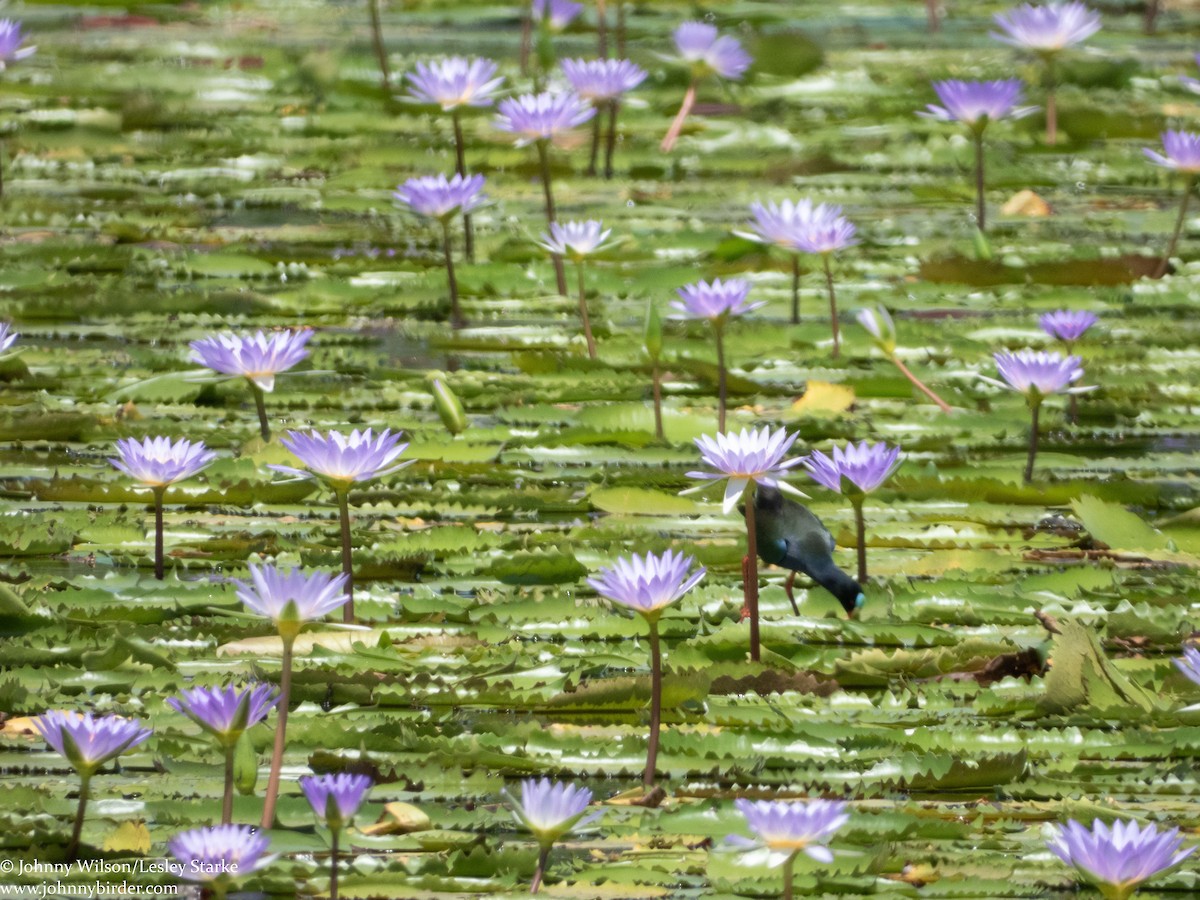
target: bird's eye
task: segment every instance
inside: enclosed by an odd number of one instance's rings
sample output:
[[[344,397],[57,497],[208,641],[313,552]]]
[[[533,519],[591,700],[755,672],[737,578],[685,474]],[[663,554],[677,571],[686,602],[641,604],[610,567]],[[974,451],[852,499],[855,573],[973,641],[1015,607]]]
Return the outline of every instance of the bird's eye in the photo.
[[[861,609],[865,603],[865,595],[860,592],[857,596],[855,600],[855,609]]]

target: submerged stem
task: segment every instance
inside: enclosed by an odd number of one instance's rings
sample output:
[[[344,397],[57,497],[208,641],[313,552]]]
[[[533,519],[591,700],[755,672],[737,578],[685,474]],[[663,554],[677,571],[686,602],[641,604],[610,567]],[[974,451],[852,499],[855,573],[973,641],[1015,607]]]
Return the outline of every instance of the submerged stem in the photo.
[[[598,108],[596,113],[592,118],[591,140],[589,162],[585,174],[589,176],[595,176],[597,173],[597,165],[601,141],[602,123]]]
[[[787,857],[782,867],[783,887],[782,900],[793,900],[794,894],[793,879],[794,881],[793,868],[794,862],[797,854],[793,853]]]
[[[662,663],[660,639],[657,619],[648,617],[651,671],[652,678],[651,687],[651,706],[646,767],[643,778],[644,790],[648,794],[654,785],[660,732],[662,683]]]
[[[750,626],[750,659],[757,663],[761,656],[760,642],[758,580],[758,558],[755,513],[755,499],[748,490],[745,496],[745,517],[747,532],[747,561],[744,573],[743,589],[745,606],[749,614]]]
[[[1031,423],[1027,461],[1024,471],[1024,483],[1030,483],[1032,479],[1038,447],[1040,401],[1031,404]]]
[[[342,571],[345,576],[345,586],[348,599],[343,608],[343,622],[349,624],[355,621],[353,593],[352,544],[351,526],[348,499],[348,490],[337,490],[336,495],[338,504],[340,525]]]
[[[1048,146],[1055,146],[1057,141],[1056,71],[1054,54],[1050,53],[1045,56],[1046,71],[1045,75],[1046,87],[1046,142]]]
[[[289,709],[291,685],[294,636],[282,636],[282,647],[280,693],[276,730],[268,781],[264,799],[264,806],[261,827],[266,829],[273,828],[284,749],[286,744],[286,729]]]
[[[1186,178],[1183,196],[1173,233],[1170,242],[1154,276],[1159,279],[1165,275],[1171,258],[1173,256],[1184,226],[1191,193],[1195,182],[1195,175],[1190,175]]]

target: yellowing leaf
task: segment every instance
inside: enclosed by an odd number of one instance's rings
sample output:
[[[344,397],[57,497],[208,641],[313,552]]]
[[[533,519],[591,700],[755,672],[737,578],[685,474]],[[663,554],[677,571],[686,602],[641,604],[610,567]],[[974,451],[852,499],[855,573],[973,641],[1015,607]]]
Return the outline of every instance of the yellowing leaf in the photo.
[[[852,387],[822,381],[810,380],[803,395],[792,404],[791,410],[793,414],[823,416],[840,414],[848,410],[855,402],[855,393]]]
[[[418,807],[399,801],[385,804],[383,814],[377,822],[360,828],[361,833],[371,835],[404,834],[428,830],[432,827],[430,817]]]
[[[125,822],[106,836],[103,842],[103,850],[109,852],[131,852],[144,854],[149,853],[151,845],[151,839],[146,825],[142,822]]]

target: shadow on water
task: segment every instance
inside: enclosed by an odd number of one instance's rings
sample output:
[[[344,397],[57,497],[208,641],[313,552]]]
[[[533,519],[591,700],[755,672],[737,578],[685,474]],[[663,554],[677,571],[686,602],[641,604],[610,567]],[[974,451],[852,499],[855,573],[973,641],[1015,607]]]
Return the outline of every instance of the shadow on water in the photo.
[[[1085,260],[1080,259],[1034,263],[1027,266],[1012,266],[996,260],[978,260],[960,256],[944,257],[922,261],[920,268],[920,277],[932,283],[957,283],[980,287],[1016,284],[1035,284],[1059,286],[1112,286],[1129,284],[1142,278],[1153,278],[1160,263],[1160,258],[1131,254],[1109,258]]]

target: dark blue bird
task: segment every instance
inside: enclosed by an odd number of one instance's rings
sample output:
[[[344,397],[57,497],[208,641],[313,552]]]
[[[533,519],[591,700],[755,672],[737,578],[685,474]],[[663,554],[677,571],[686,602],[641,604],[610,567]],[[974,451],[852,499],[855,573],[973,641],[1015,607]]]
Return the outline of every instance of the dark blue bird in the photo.
[[[755,495],[755,518],[758,555],[764,562],[792,570],[784,587],[795,611],[800,614],[792,590],[797,571],[803,573],[834,595],[849,615],[853,617],[866,600],[860,584],[836,566],[831,555],[837,544],[832,535],[812,512],[799,503],[784,497],[779,490],[758,484]]]

